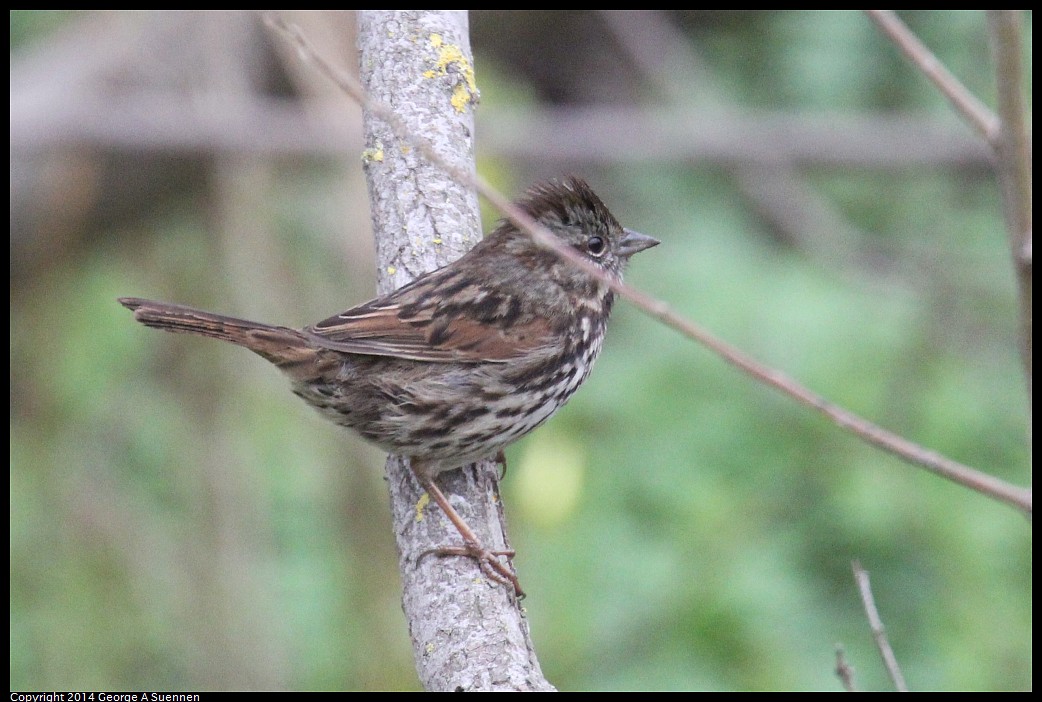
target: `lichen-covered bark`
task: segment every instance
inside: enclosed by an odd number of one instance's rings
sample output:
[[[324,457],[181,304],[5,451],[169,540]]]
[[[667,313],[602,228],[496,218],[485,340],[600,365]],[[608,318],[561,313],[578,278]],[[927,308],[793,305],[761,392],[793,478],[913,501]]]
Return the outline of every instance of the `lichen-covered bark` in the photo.
[[[460,536],[437,507],[429,503],[403,461],[391,456],[387,470],[403,585],[403,599],[420,680],[427,690],[552,690],[541,672],[532,647],[527,622],[511,588],[488,579],[471,558],[420,556],[431,549],[460,543]],[[359,11],[360,77],[371,99],[392,107],[403,129],[425,140],[455,167],[473,172],[473,111],[477,101],[466,11]],[[431,163],[393,128],[367,112],[365,122],[366,148],[362,156],[367,175],[377,247],[380,294],[384,294],[423,273],[454,261],[481,238],[477,195]],[[508,549],[494,463],[486,462],[440,475],[438,481],[454,506],[489,549]]]

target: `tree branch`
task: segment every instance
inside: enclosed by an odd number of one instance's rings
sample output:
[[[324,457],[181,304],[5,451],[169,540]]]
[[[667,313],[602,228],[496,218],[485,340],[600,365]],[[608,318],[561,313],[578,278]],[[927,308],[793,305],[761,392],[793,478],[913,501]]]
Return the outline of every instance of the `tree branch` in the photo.
[[[1032,205],[1031,140],[1026,122],[1027,109],[1023,94],[1023,81],[1020,12],[1012,10],[988,10],[988,25],[995,65],[999,112],[997,117],[964,86],[892,11],[865,10],[869,17],[939,89],[991,146],[996,156],[996,169],[1003,195],[1004,209],[1018,287],[1020,318],[1020,346],[1030,404],[1033,393],[1032,355],[1033,339],[1031,236],[1032,232]]]
[[[856,682],[854,668],[848,663],[843,646],[838,643],[835,648],[836,660],[836,665],[834,670],[847,692],[859,692]]]
[[[391,456],[387,470],[403,586],[403,608],[407,616],[419,678],[427,690],[552,690],[541,674],[523,612],[511,589],[484,577],[471,559],[421,555],[460,540],[458,534],[437,507],[424,507],[423,493],[403,459]],[[473,105],[477,97],[470,66],[469,29],[466,11],[359,11],[358,39],[362,80],[368,93],[387,104],[410,134],[420,134],[460,172],[473,173]],[[366,149],[363,153],[376,240],[381,295],[459,257],[482,237],[476,194],[465,183],[448,176],[438,163],[425,158],[380,117],[367,110],[364,121]],[[508,549],[498,488],[496,465],[488,461],[440,475],[438,480],[456,508],[491,550]]]
[[[996,74],[999,119],[998,134],[993,143],[997,157],[996,168],[1003,195],[1004,211],[1019,294],[1021,349],[1028,389],[1029,403],[1032,396],[1032,358],[1033,336],[1031,236],[1033,223],[1032,192],[1032,146],[1026,119],[1027,111],[1023,93],[1023,78],[1020,12],[1012,10],[990,10],[987,14]]]
[[[907,692],[908,688],[895,655],[889,643],[884,626],[875,603],[871,588],[868,572],[864,570],[859,561],[855,560],[852,564],[853,571],[863,605],[877,646],[889,675],[894,684],[897,691]]]
[[[865,10],[866,14],[879,28],[905,55],[944,95],[988,143],[994,143],[998,132],[998,118],[964,86],[900,19],[894,11],[876,10]]]

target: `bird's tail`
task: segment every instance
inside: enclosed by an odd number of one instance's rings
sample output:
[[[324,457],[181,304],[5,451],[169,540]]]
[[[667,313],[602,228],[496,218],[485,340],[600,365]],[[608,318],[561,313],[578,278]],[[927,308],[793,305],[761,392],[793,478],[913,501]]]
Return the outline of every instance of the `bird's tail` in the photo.
[[[314,358],[315,352],[303,333],[289,328],[269,325],[217,314],[175,304],[126,297],[117,299],[123,306],[133,311],[135,319],[146,326],[171,332],[195,334],[225,341],[247,348],[286,370]]]

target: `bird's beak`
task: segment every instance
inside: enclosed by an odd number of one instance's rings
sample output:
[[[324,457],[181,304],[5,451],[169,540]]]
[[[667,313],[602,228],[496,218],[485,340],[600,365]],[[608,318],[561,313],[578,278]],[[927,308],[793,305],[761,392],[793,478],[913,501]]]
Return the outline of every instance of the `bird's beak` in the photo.
[[[625,258],[644,250],[655,246],[662,242],[654,238],[629,229],[623,229],[624,235],[620,242],[619,255]]]

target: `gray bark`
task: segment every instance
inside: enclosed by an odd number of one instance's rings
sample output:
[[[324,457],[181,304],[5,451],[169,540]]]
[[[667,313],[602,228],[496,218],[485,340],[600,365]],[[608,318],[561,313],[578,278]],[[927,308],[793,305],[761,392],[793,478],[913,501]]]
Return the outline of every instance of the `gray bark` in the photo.
[[[420,556],[430,549],[461,543],[459,534],[435,505],[421,503],[422,491],[403,460],[393,456],[388,459],[387,471],[403,586],[403,608],[407,617],[419,678],[427,690],[551,690],[536,659],[524,613],[511,588],[486,577],[471,558]],[[474,86],[466,11],[387,11],[359,11],[358,28],[362,82],[371,99],[391,107],[409,133],[427,140],[449,163],[473,173],[473,111],[477,96]],[[477,196],[429,161],[389,126],[367,112],[365,119],[365,163],[376,239],[381,295],[457,258],[481,238]],[[448,498],[488,548],[509,549],[498,492],[497,467],[488,461],[440,475],[438,481]]]

